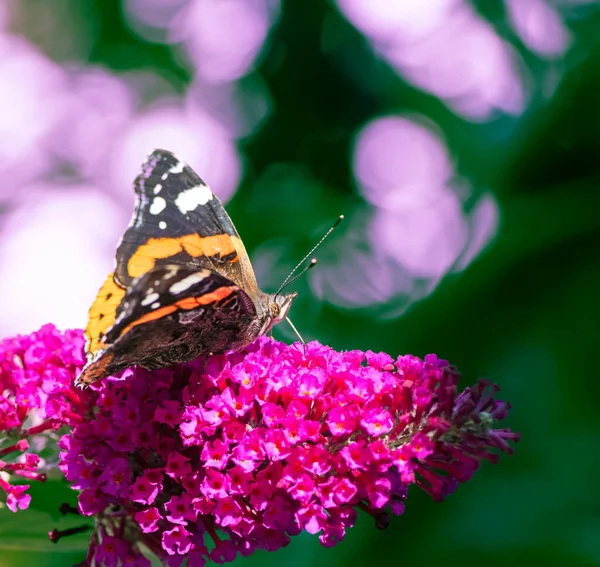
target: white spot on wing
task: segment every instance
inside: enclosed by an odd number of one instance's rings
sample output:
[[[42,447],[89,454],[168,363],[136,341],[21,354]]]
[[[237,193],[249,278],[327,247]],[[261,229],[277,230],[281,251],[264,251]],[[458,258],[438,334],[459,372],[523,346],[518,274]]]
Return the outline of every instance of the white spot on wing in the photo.
[[[167,225],[168,224],[164,221],[160,221],[159,224],[159,228],[164,230],[165,228],[166,230]]]
[[[170,286],[169,291],[173,294],[178,294],[188,289],[195,284],[201,281],[206,277],[205,273],[196,273],[190,275],[183,279],[177,282]]]
[[[144,306],[148,305],[158,300],[159,298],[159,294],[157,293],[149,293],[151,294],[147,294],[145,298],[141,301],[141,305]]]
[[[169,174],[167,171],[166,173],[165,173],[161,176],[161,180],[166,180]]]
[[[157,183],[153,190],[154,194],[159,194],[162,189],[162,185],[159,183],[158,185]]]
[[[158,309],[156,308],[160,307],[160,302],[156,302],[151,305],[152,310],[153,309]]]
[[[166,274],[165,272],[164,278],[167,279],[171,278],[172,277],[177,273],[178,269],[179,268],[175,265],[170,265],[168,270]]]
[[[99,349],[94,355],[91,362],[95,362],[100,359],[102,355],[106,352],[106,349]],[[88,364],[90,363],[89,361]]]
[[[193,187],[180,193],[175,200],[175,204],[182,214],[185,214],[190,211],[194,210],[197,206],[204,205],[212,199],[213,195],[210,189],[205,185],[198,185],[200,186]]]
[[[154,215],[158,214],[164,210],[167,204],[164,198],[160,197],[155,197],[150,207],[149,212]]]
[[[183,172],[185,166],[184,162],[179,160],[176,164],[169,169],[168,173],[179,174]]]

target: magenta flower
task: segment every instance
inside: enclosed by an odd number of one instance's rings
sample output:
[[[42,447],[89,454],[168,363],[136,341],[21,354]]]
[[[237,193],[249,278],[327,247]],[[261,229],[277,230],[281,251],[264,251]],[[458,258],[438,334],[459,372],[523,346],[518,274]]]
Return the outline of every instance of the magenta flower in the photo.
[[[59,332],[47,325],[32,335],[0,342],[0,427],[6,440],[0,447],[0,487],[6,494],[6,504],[12,512],[29,506],[28,485],[9,483],[17,477],[44,481],[43,462],[31,449],[27,439],[35,438],[35,447],[44,447],[39,438],[62,427],[65,433],[60,440],[60,468],[78,494],[78,513],[96,518],[87,560],[89,564],[149,566],[141,550],[151,550],[169,566],[200,566],[209,561],[224,563],[258,549],[277,550],[302,531],[318,535],[323,546],[338,544],[357,520],[359,510],[371,516],[379,528],[387,526],[391,516],[403,514],[409,485],[415,484],[439,501],[472,476],[482,458],[495,462],[501,452],[512,453],[508,442],[518,440],[518,434],[495,427],[506,415],[509,405],[493,398],[498,388],[484,381],[457,394],[458,373],[446,362],[431,354],[423,359],[405,355],[395,360],[383,353],[353,351],[341,353],[316,343],[289,346],[264,337],[243,352],[150,372],[136,367],[100,382],[83,392],[73,390],[72,383],[83,363],[83,340],[80,331]],[[89,528],[83,527],[49,534],[52,540]]]
[[[314,342],[304,348],[263,338],[243,352],[153,372],[133,368],[92,386],[96,406],[92,416],[61,441],[61,467],[67,478],[80,486],[79,507],[82,514],[101,517],[92,546],[116,533],[128,533],[127,554],[135,556],[141,543],[172,565],[179,565],[187,556],[192,565],[209,560],[224,562],[260,549],[276,550],[302,530],[318,535],[323,545],[331,546],[341,541],[357,519],[357,509],[367,513],[383,528],[391,515],[402,514],[409,484],[415,484],[439,501],[472,475],[481,459],[497,460],[497,451],[511,453],[508,441],[518,439],[518,435],[493,426],[505,417],[509,405],[493,399],[496,388],[483,381],[457,395],[458,373],[446,362],[431,354],[423,360],[407,355],[395,360],[385,354],[354,352],[340,353]],[[121,437],[124,422],[130,439],[137,440],[133,451]],[[92,466],[83,482],[81,468]]]
[[[46,434],[64,426],[81,422],[81,398],[72,388],[72,383],[84,364],[83,345],[83,334],[79,331],[58,332],[52,325],[47,325],[28,336],[20,336],[0,341],[0,474],[0,489],[6,494],[6,505],[12,512],[28,508],[31,498],[26,492],[30,485],[14,485],[13,482],[23,479],[45,481],[47,475],[44,471],[45,463],[38,455],[32,452],[32,445],[39,452],[52,442]],[[28,439],[36,442],[30,444]]]

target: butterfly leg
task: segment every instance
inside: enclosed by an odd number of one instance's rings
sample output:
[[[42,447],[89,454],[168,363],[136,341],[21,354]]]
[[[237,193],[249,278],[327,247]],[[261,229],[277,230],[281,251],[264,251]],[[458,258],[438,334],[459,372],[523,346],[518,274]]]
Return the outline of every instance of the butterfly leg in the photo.
[[[202,370],[201,375],[204,375],[206,372],[207,367],[209,359],[214,353],[211,352],[206,355],[205,354]]]
[[[306,344],[303,338],[298,331],[295,326],[289,318],[290,317],[285,317],[286,320],[292,329],[299,339],[303,346],[304,357],[305,355],[306,357]]]
[[[114,364],[114,354],[110,351],[100,351],[96,359],[88,362],[84,367],[79,375],[74,382],[74,386],[82,389],[86,389],[92,383],[116,372],[124,368],[126,366]]]

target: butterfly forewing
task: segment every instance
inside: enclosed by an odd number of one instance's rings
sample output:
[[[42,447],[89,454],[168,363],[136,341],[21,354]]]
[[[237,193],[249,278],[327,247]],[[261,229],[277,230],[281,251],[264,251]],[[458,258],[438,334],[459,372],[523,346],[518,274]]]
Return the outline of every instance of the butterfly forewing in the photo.
[[[137,199],[136,208],[130,225],[124,235],[117,251],[117,267],[115,271],[115,280],[125,287],[135,278],[140,276],[156,266],[166,263],[176,263],[200,269],[207,268],[222,274],[245,289],[253,299],[257,293],[257,285],[248,256],[236,230],[220,201],[198,175],[184,162],[168,151],[156,149],[147,159],[134,183]]]

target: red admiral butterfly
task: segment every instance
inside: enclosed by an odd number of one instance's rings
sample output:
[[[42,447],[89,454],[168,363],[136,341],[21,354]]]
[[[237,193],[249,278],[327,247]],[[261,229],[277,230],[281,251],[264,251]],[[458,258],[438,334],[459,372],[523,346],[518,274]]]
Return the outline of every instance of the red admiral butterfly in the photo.
[[[219,200],[197,174],[184,162],[168,151],[156,150],[148,157],[134,183],[137,201],[132,220],[116,251],[116,268],[107,278],[89,312],[89,322],[85,331],[87,362],[75,384],[84,388],[93,382],[136,364],[148,369],[156,369],[191,360],[200,356],[242,349],[286,317],[296,293],[281,294],[281,289],[290,282],[291,273],[276,294],[268,294],[259,290],[248,255],[234,226]],[[325,239],[333,227],[309,254]]]

